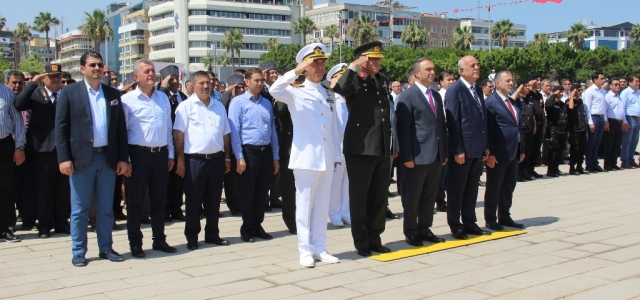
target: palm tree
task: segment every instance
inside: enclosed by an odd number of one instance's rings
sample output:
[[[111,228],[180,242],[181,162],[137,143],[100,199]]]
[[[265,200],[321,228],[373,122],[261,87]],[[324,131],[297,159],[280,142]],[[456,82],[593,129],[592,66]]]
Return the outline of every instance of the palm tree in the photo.
[[[202,59],[202,63],[204,64],[208,71],[212,71],[213,66],[215,62],[215,58],[210,54],[206,54],[208,55],[203,58]]]
[[[497,39],[500,45],[504,50],[508,45],[509,37],[516,37],[518,33],[514,28],[514,23],[507,19],[497,21],[491,30],[491,39],[493,40]]]
[[[4,28],[6,24],[6,18],[1,16],[0,17],[0,30]]]
[[[306,35],[317,30],[318,30],[314,22],[308,17],[302,17],[293,23],[293,28],[294,32],[302,34],[303,38],[303,45],[306,45]]]
[[[472,44],[474,44],[477,40],[477,39],[469,26],[465,26],[461,28],[457,26],[454,31],[451,35],[452,39],[452,43],[454,47],[465,51],[470,49]]]
[[[334,45],[334,39],[338,38],[339,36],[339,30],[337,26],[338,25],[333,24],[325,28],[324,29],[324,37],[326,37],[330,39],[331,41],[331,51],[333,51]]]
[[[45,33],[46,42],[47,46],[47,54],[50,61],[50,46],[49,31],[51,30],[51,26],[55,26],[60,24],[60,21],[56,17],[52,17],[50,12],[39,12],[39,14],[35,17],[33,26],[31,27],[36,31]]]
[[[225,32],[225,36],[221,44],[225,48],[227,52],[231,52],[231,60],[232,72],[235,72],[235,58],[234,53],[237,53],[240,57],[240,50],[243,46],[243,32],[239,29],[236,29]]]
[[[24,47],[24,52],[23,52],[26,57],[27,53],[27,42],[31,40],[32,39],[32,35],[30,29],[32,28],[26,23],[18,23],[16,28],[14,31],[14,35],[17,39],[18,37],[22,43]]]
[[[219,64],[225,67],[230,64],[230,60],[226,55],[222,55],[217,58]]]
[[[566,33],[567,41],[577,50],[581,50],[585,39],[591,35],[590,31],[586,27],[586,26],[580,23],[574,23]]]
[[[640,43],[640,24],[633,26],[631,31],[630,34],[630,39],[632,43],[638,45],[636,44]]]
[[[91,13],[85,12],[85,17],[84,24],[80,28],[81,32],[89,39],[93,41],[95,46],[94,50],[99,53],[100,51],[100,46],[102,42],[113,37],[114,33],[112,29],[109,26],[109,22],[107,21],[105,12],[99,9],[94,9]]]
[[[533,43],[536,45],[541,45],[548,44],[550,37],[550,35],[546,33],[535,33],[534,36]]]
[[[278,44],[277,38],[273,37],[270,38],[262,44],[264,45],[269,49],[267,50],[272,50],[276,48],[276,47],[279,43]]]
[[[355,46],[357,47],[363,44],[374,41],[378,40],[379,36],[378,32],[375,27],[371,24],[372,20],[368,16],[364,15],[360,15],[359,17],[355,19],[355,23],[348,31],[348,35],[352,37],[355,41]]]
[[[413,49],[421,47],[429,42],[429,33],[422,27],[416,23],[410,23],[403,32],[401,36],[401,42],[411,45]]]

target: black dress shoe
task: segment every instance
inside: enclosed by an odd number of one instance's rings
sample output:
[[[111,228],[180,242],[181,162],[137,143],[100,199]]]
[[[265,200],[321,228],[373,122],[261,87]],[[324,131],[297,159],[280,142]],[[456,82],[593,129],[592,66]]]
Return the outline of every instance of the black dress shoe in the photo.
[[[559,177],[559,175],[557,173],[553,172],[547,172],[546,176],[547,175],[549,177]]]
[[[177,249],[167,244],[166,241],[154,241],[152,245],[152,249],[154,250],[158,250],[167,253],[176,253],[177,251]]]
[[[597,172],[608,172],[602,168],[603,167],[597,166],[593,168],[591,169],[593,169]]]
[[[566,176],[567,174],[567,173],[557,170],[556,173],[557,175],[562,176]]]
[[[64,227],[55,229],[55,231],[53,232],[58,233],[64,234],[68,234],[72,233],[70,231],[70,227],[68,226]]]
[[[464,230],[458,230],[453,232],[452,231],[452,235],[455,239],[464,240],[468,239],[468,237],[465,232]]]
[[[618,170],[622,170],[622,168],[616,165],[615,165],[611,167],[613,168],[611,169]]]
[[[120,211],[114,212],[114,218],[117,220],[127,220],[127,218],[122,211],[122,209],[118,210]]]
[[[383,253],[388,253],[392,250],[384,246],[380,245],[379,245],[377,246],[370,247],[370,250],[374,252]]]
[[[534,177],[540,179],[538,178],[543,178],[544,176],[540,174],[539,174],[535,171],[530,171],[529,173]]]
[[[290,228],[289,233],[296,235],[297,233],[297,229],[291,229]]]
[[[372,255],[371,250],[367,248],[363,248],[361,249],[357,249],[357,254],[364,257],[368,257]]]
[[[443,205],[437,205],[436,207],[436,211],[443,212],[447,212],[447,207],[446,203]]]
[[[50,234],[49,232],[40,232],[39,234],[38,232],[38,237],[42,239],[46,239],[49,238]]]
[[[530,181],[534,180],[533,179],[532,175],[530,174],[525,170],[523,171],[522,172],[522,176],[523,176],[525,180]]]
[[[525,227],[523,226],[525,225],[517,223],[512,220],[508,220],[510,221],[500,221],[497,223],[503,226],[507,226],[510,227],[517,228],[521,229]]]
[[[264,240],[271,240],[273,237],[269,234],[262,230],[263,231],[254,232],[253,236]]]
[[[491,235],[491,232],[487,231],[484,230],[476,226],[475,228],[469,229],[464,229],[465,233],[469,234],[478,235]]]
[[[386,214],[386,218],[389,219],[399,219],[401,218],[397,215],[391,212],[389,208],[387,208]]]
[[[438,237],[429,230],[428,232],[423,232],[420,234],[420,238],[423,240],[433,243],[438,243],[445,242],[445,239],[441,238]]]
[[[389,181],[391,183],[397,183],[395,182],[397,181],[392,178],[390,178]]]
[[[179,222],[184,222],[186,220],[185,216],[181,213],[177,214],[172,214],[171,216],[172,220],[181,221]]]
[[[272,212],[272,208],[271,207],[267,205],[265,208],[265,212]]]
[[[245,242],[252,243],[254,243],[254,239],[251,233],[245,233],[241,235],[241,240]]]
[[[270,200],[270,207],[275,208],[282,208],[282,201],[278,199],[273,199],[275,200]]]
[[[151,224],[151,220],[148,218],[142,218],[141,221],[142,224]]]
[[[415,247],[419,247],[423,246],[423,244],[421,240],[418,236],[408,236],[410,237],[406,237],[405,241],[410,245]]]
[[[2,232],[4,233],[0,234],[0,240],[5,240],[8,242],[21,242],[21,239],[13,234],[12,232]]]
[[[523,176],[519,174],[517,177],[517,181],[520,182],[527,182],[527,181]]]
[[[187,249],[190,250],[196,250],[198,249],[198,245],[197,241],[188,241],[187,244]]]
[[[232,210],[231,213],[232,216],[241,216],[241,212],[237,210]]]
[[[92,232],[96,232],[96,225],[90,225],[90,231]]]
[[[136,245],[130,247],[131,253],[132,256],[138,258],[144,258],[146,255],[143,250],[141,246]]]
[[[219,238],[214,238],[206,239],[205,237],[205,243],[210,244],[215,244],[219,246],[226,246],[230,245],[229,241],[222,239],[218,237]]]
[[[171,223],[172,219],[169,215],[166,215],[165,218],[165,223]]]
[[[587,174],[591,173],[589,171],[584,169],[585,168],[579,167],[581,168],[577,168],[576,171],[580,174]]]
[[[487,223],[486,226],[488,228],[497,231],[501,231],[505,228],[496,222],[489,222],[491,223]]]

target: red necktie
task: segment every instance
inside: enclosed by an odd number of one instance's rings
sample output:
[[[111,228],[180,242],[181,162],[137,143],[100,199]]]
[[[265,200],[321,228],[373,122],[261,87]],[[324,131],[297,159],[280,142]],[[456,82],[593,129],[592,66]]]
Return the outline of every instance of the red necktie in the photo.
[[[433,112],[437,119],[437,111],[434,104],[433,98],[431,92],[431,91],[428,87],[427,91],[428,101],[431,108]]]
[[[515,112],[510,102],[510,99],[508,98],[505,100],[511,114],[513,118],[517,125],[518,121],[516,117]]]

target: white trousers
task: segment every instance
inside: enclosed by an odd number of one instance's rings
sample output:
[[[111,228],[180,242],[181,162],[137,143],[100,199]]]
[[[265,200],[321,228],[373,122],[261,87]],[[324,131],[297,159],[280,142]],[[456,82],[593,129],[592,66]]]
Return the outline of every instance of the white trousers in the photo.
[[[327,171],[321,171],[303,170],[295,169],[294,173],[296,189],[296,224],[300,256],[315,255],[325,252],[327,225],[327,219],[333,174],[333,170]]]
[[[330,220],[335,221],[346,219],[350,219],[349,198],[349,182],[348,177],[345,166],[347,166],[343,160],[341,170],[337,172],[334,172],[333,176],[330,201],[329,208],[329,216]]]

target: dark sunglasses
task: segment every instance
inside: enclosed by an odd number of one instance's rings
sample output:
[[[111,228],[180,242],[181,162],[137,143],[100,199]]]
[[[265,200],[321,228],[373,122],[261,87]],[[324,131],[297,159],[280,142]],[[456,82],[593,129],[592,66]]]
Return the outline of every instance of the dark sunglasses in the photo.
[[[609,85],[616,86],[620,86],[620,84],[618,83],[614,83],[616,84],[611,84]]]
[[[66,80],[62,80],[61,83],[63,84],[67,84],[71,82],[67,80]]]
[[[33,79],[31,78],[25,78],[25,82],[31,81]]]
[[[89,67],[94,68],[97,66],[99,68],[103,68],[104,66],[104,64],[102,63],[91,63],[86,65]]]

